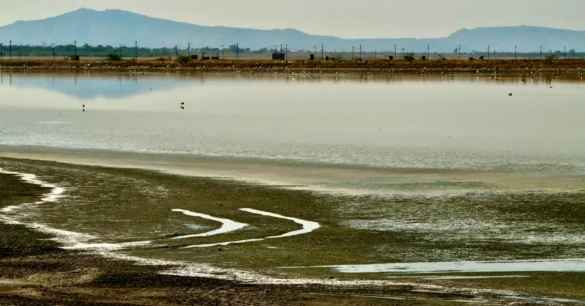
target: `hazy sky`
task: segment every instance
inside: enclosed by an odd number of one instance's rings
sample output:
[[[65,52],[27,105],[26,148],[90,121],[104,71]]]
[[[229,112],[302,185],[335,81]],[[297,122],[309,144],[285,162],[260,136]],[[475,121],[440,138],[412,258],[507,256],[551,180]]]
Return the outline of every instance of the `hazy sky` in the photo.
[[[235,0],[37,0],[0,0],[0,26],[19,20],[40,19],[84,7],[102,10],[108,8],[124,9],[151,16],[204,25],[219,25],[267,29],[280,28],[295,28],[311,34],[335,35],[347,38],[400,37],[443,37],[461,28],[502,25],[533,25],[580,30],[585,30],[585,0],[415,0]]]

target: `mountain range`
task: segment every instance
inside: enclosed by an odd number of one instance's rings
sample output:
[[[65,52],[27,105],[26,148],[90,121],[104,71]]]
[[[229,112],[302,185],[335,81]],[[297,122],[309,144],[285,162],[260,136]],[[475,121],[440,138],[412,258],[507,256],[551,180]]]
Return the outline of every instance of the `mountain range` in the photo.
[[[312,35],[293,29],[260,30],[256,29],[198,25],[151,17],[115,9],[100,11],[89,9],[80,9],[65,14],[40,20],[20,21],[0,27],[0,42],[7,46],[11,39],[13,44],[32,45],[53,44],[60,45],[71,44],[75,41],[80,44],[118,46],[119,44],[132,46],[136,40],[141,47],[153,48],[178,46],[185,49],[190,42],[193,48],[227,46],[238,43],[241,48],[250,48],[254,50],[262,48],[272,48],[276,45],[286,44],[290,50],[320,50],[322,43],[326,51],[349,51],[362,45],[363,51],[394,51],[395,47],[400,52],[403,47],[406,51],[426,52],[429,44],[432,52],[452,52],[460,45],[463,52],[477,51],[486,52],[488,47],[498,52],[513,52],[516,45],[519,52],[539,52],[541,45],[544,52],[568,49],[585,50],[585,31],[579,31],[529,26],[501,27],[490,27],[460,30],[444,38],[391,38],[347,39],[331,36]]]

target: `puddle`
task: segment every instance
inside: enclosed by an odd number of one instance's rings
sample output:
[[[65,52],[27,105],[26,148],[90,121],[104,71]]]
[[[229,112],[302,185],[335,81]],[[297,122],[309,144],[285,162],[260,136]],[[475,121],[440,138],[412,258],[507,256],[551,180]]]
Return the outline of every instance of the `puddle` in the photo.
[[[243,208],[239,210],[251,213],[256,214],[289,220],[294,222],[303,226],[302,229],[289,232],[276,236],[271,236],[263,238],[251,239],[225,242],[208,244],[195,245],[184,247],[187,248],[200,248],[218,246],[224,246],[232,244],[240,244],[245,243],[262,241],[266,239],[273,239],[289,237],[309,233],[319,228],[320,228],[320,224],[316,222],[308,221],[296,218],[283,216],[278,214],[247,208]]]
[[[523,275],[502,275],[500,276],[398,276],[386,277],[389,279],[412,279],[435,280],[466,280],[471,279],[469,280],[476,279],[494,279],[517,278],[529,278],[529,276]]]
[[[275,236],[267,237],[267,239],[280,238],[289,237],[309,233],[319,228],[320,228],[320,224],[316,222],[308,221],[296,218],[283,216],[278,214],[252,209],[246,208],[241,209],[241,211],[267,216],[289,220],[294,222],[303,226],[303,229],[286,233],[281,235]]]
[[[228,219],[214,217],[209,215],[193,212],[187,210],[179,209],[174,209],[171,211],[181,213],[185,215],[190,216],[202,218],[218,222],[222,224],[220,228],[215,230],[199,234],[187,235],[171,238],[175,240],[178,239],[185,239],[199,237],[206,237],[223,234],[239,230],[249,225],[248,224],[236,222]]]
[[[376,264],[360,265],[344,265],[314,266],[310,268],[329,268],[338,273],[459,273],[469,273],[526,272],[585,272],[585,258],[576,259],[527,260],[507,261],[477,261],[443,262],[411,263]],[[305,268],[303,267],[282,267],[285,268]]]
[[[496,279],[517,278],[529,278],[529,276],[521,275],[505,275],[501,276],[451,276],[421,277],[421,279],[428,280],[457,280],[476,279]]]
[[[585,301],[581,300],[564,299],[560,298],[549,298],[531,297],[511,296],[504,296],[504,298],[511,299],[512,299],[535,302],[557,302],[564,303],[581,304],[585,304]]]

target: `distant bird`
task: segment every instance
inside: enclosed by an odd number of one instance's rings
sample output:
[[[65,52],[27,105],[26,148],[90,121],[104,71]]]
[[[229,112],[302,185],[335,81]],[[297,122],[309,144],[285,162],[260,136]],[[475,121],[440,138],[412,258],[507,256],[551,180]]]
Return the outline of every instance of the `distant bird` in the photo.
[[[513,93],[509,93],[508,96],[513,96]]]
[[[186,103],[184,102],[179,103],[182,105],[183,105]]]
[[[185,109],[183,106],[179,107],[183,110]]]

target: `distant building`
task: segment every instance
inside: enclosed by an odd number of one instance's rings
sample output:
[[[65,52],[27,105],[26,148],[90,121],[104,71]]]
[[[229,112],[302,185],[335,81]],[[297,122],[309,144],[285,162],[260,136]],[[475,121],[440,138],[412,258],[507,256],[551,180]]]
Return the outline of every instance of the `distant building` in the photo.
[[[286,58],[286,54],[281,52],[276,52],[272,54],[272,59],[275,60],[285,60]]]

